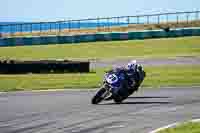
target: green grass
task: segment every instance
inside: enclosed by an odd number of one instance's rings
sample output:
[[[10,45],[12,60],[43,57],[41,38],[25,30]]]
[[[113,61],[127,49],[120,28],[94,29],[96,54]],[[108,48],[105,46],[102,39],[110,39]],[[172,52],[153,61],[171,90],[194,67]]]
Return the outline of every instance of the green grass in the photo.
[[[200,56],[200,37],[187,37],[183,38],[159,39],[137,40],[122,41],[100,42],[94,42],[88,43],[74,44],[60,45],[62,44],[54,45],[32,46],[8,47],[0,47],[0,58],[2,59],[6,58],[19,59],[27,59],[25,60],[32,59],[56,59],[60,58],[71,59],[107,59],[135,57],[138,58],[163,58],[167,57],[186,56]]]
[[[86,73],[80,74],[81,73],[73,74],[38,74],[16,75],[0,75],[0,91],[6,91],[27,90],[50,89],[77,88],[88,88],[86,89],[99,87],[101,84],[102,79],[105,72],[108,68],[104,69],[98,69],[90,73]],[[145,69],[147,73],[147,77],[142,85],[144,87],[153,87],[157,88],[163,86],[185,86],[200,85],[200,66],[198,65],[194,66],[190,65],[183,66],[179,66],[175,65],[177,66],[166,66],[146,67]]]
[[[181,125],[174,128],[169,128],[165,130],[158,132],[159,133],[200,133],[200,123],[194,122],[196,123],[189,122],[191,123],[186,123]]]
[[[180,65],[176,66],[163,66],[149,67],[145,68],[146,72],[147,72],[147,76],[144,82],[143,86],[150,86],[154,87],[165,86],[192,86],[190,85],[196,86],[200,85],[200,66],[198,65]]]

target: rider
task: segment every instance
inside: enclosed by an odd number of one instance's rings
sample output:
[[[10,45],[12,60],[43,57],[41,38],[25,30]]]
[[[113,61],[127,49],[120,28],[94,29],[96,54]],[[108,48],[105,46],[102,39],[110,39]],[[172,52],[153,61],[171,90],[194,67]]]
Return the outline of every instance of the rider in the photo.
[[[139,86],[143,80],[144,76],[143,78],[143,75],[141,75],[141,71],[143,71],[143,67],[139,64],[138,65],[136,60],[133,60],[128,63],[126,68],[127,72],[128,78],[131,84],[130,85],[131,89],[135,89],[137,91]]]
[[[143,69],[141,65],[137,64],[136,60],[133,60],[129,62],[126,67],[118,67],[111,70],[107,73],[111,72],[123,74],[124,76],[121,77],[125,77],[126,80],[122,80],[124,81],[122,84],[123,87],[128,89],[128,93],[129,93],[128,95],[132,94],[135,91],[137,91],[140,85],[144,78],[143,75],[141,75],[140,71],[143,71]],[[112,99],[112,95],[111,97],[107,98],[107,100]]]
[[[128,89],[135,90],[137,91],[140,84],[143,79],[142,74],[141,76],[140,71],[144,70],[143,69],[141,65],[137,64],[136,60],[133,60],[129,62],[126,67],[121,67],[115,68],[112,70],[111,71],[120,73],[124,73],[127,78],[127,80],[125,80],[124,87],[127,87]]]

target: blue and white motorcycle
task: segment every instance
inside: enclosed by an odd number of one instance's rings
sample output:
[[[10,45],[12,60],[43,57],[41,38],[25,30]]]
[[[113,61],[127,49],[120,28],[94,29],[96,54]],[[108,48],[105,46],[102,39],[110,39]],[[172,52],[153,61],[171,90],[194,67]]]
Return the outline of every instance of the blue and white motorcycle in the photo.
[[[121,72],[117,73],[112,71],[108,72],[105,74],[102,87],[97,91],[95,95],[92,99],[92,104],[97,104],[104,100],[114,100],[115,103],[120,103],[124,100],[130,95],[137,90],[144,79],[144,78],[146,75],[144,71],[142,70],[138,72],[142,75],[142,79],[141,77],[140,80],[137,79],[129,81],[128,76],[127,77],[126,73]],[[131,90],[128,85],[131,84],[133,88]],[[133,83],[130,83],[131,82]]]

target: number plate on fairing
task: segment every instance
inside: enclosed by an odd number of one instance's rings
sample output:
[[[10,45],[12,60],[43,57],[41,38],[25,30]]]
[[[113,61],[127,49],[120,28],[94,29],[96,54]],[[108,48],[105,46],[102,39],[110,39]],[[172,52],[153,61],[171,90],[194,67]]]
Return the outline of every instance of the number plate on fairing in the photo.
[[[106,76],[106,80],[109,84],[113,84],[118,82],[118,78],[116,74],[110,74]]]

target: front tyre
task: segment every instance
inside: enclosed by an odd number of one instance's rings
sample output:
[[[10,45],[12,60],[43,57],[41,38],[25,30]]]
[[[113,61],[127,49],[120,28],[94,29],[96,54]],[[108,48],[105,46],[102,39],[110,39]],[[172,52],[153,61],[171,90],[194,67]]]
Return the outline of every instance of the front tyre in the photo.
[[[97,104],[101,102],[104,98],[103,96],[106,92],[106,89],[104,88],[100,88],[102,89],[98,90],[96,94],[92,99],[91,103],[93,104]]]

